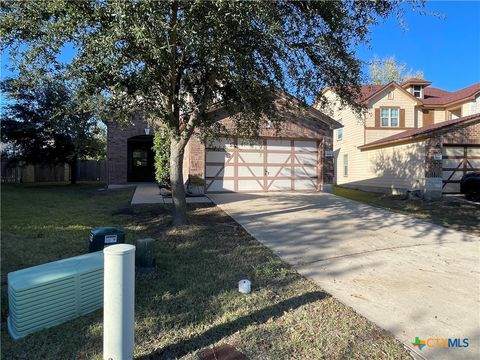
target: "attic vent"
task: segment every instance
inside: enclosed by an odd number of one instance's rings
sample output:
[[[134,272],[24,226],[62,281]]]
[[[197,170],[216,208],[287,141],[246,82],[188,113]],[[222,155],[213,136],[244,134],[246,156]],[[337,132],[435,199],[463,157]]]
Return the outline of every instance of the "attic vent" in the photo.
[[[8,297],[9,303],[8,330],[12,338],[16,340],[34,332],[60,324],[66,321],[101,308],[103,304],[103,251],[65,259],[9,273],[8,278]]]

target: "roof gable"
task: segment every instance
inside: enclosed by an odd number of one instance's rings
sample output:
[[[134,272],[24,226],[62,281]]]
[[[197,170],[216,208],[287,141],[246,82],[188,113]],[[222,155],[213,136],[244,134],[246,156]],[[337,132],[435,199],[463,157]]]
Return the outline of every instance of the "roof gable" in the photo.
[[[380,87],[375,91],[371,91],[367,97],[362,100],[363,103],[367,103],[374,100],[374,98],[381,94],[383,91],[392,88],[392,87],[405,95],[409,98],[414,101],[415,104],[420,105],[422,104],[422,101],[414,96],[409,92],[395,82],[393,81],[390,83]],[[388,95],[384,94],[381,98],[382,98]]]

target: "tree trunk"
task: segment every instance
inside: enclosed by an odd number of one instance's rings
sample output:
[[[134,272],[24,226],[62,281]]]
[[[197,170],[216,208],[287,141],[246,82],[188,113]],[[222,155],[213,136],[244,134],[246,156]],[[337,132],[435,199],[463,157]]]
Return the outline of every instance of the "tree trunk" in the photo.
[[[184,152],[186,144],[184,140],[172,137],[171,141],[170,168],[170,179],[172,192],[173,208],[173,225],[183,225],[187,224],[187,213],[185,191],[183,176],[183,162]]]
[[[77,157],[74,157],[74,158],[70,164],[71,172],[71,176],[70,181],[71,185],[76,185],[77,181]]]

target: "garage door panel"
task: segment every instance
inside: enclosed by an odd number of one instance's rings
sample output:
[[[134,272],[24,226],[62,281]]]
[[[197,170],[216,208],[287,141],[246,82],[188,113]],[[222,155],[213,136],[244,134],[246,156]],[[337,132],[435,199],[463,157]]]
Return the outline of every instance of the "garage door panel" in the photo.
[[[296,154],[295,157],[295,164],[300,164],[315,165],[316,167],[317,163],[317,154]]]
[[[463,175],[463,171],[443,171],[443,179],[446,180],[448,179],[453,180],[459,180],[461,179]]]
[[[211,165],[207,165],[205,175],[207,178],[210,177],[233,177],[234,175],[234,167],[232,166],[228,166],[224,167],[224,166]]]
[[[226,163],[229,159],[233,157],[233,152],[217,151],[207,151],[206,154],[206,161],[207,163],[211,162],[218,163]]]
[[[294,143],[295,151],[311,151],[316,152],[317,150],[317,146],[316,141],[311,141],[296,140]]]
[[[283,154],[284,153],[268,153],[267,158],[268,165],[269,164],[282,164],[286,163],[290,161],[290,157],[291,155],[287,153]]]
[[[467,156],[478,157],[480,157],[480,147],[469,147],[471,148],[467,148]]]
[[[238,166],[238,176],[241,177],[262,177],[264,174],[264,167],[262,166]]]
[[[290,152],[291,150],[291,141],[289,140],[279,140],[275,139],[275,140],[270,139],[268,140],[267,141],[267,148],[268,150],[279,151],[283,151]]]
[[[263,153],[249,153],[243,152],[245,153],[239,153],[239,157],[238,162],[241,163],[256,163],[263,164],[264,160],[264,156]]]
[[[268,166],[267,169],[268,175],[269,177],[276,176],[291,176],[291,167],[289,166],[281,167],[283,166]]]
[[[448,183],[444,185],[443,192],[450,193],[459,193],[460,191],[460,184],[458,183]]]
[[[241,191],[263,191],[262,181],[250,180],[240,180],[238,184],[238,190]]]
[[[271,191],[288,191],[292,189],[291,182],[291,180],[271,180],[269,189]]]
[[[464,148],[462,147],[454,147],[444,146],[443,149],[443,155],[446,156],[463,156],[464,154]]]
[[[294,182],[295,186],[295,190],[308,190],[312,191],[316,190],[315,180],[308,179],[302,180],[304,179],[301,180],[295,180]]]
[[[470,166],[476,169],[479,169],[480,167],[480,159],[468,159],[468,162]]]
[[[312,166],[306,166],[302,167],[296,166],[298,167],[295,167],[294,175],[296,176],[307,177],[316,177],[317,175],[317,168]]]
[[[460,159],[443,159],[443,167],[446,168],[456,168],[461,164],[462,160]]]

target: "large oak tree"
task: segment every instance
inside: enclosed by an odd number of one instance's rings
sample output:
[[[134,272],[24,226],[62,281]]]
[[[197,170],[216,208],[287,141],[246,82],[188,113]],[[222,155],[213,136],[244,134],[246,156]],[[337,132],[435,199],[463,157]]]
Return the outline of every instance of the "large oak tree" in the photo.
[[[171,151],[170,172],[174,206],[174,224],[186,224],[186,206],[182,172],[182,165],[185,146],[194,132],[209,129],[212,125],[207,113],[212,104],[219,103],[233,113],[239,131],[253,136],[259,128],[263,114],[273,115],[272,99],[273,89],[285,90],[303,100],[312,99],[325,86],[335,87],[345,103],[354,105],[361,81],[361,63],[355,56],[353,46],[368,40],[369,27],[379,20],[401,10],[401,0],[353,1],[219,1],[97,0],[25,0],[21,1],[3,1],[0,25],[3,47],[8,47],[22,70],[38,74],[64,71],[83,84],[85,94],[103,97],[99,109],[118,121],[129,118],[132,112],[141,110],[149,121],[163,121],[171,132]],[[71,44],[77,51],[71,63],[64,66],[57,61],[57,56],[65,44]]]

